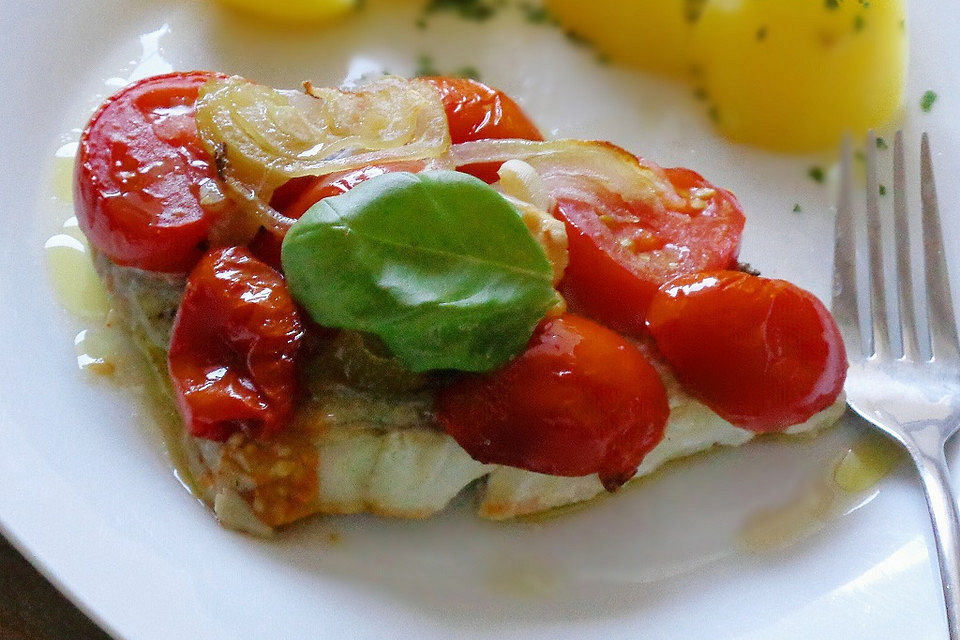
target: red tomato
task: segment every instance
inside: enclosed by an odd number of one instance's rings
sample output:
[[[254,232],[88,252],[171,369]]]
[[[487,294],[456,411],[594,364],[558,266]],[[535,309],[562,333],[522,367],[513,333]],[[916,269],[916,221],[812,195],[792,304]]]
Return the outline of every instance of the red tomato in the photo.
[[[326,197],[339,195],[348,191],[365,180],[391,172],[406,171],[415,173],[424,169],[423,161],[409,161],[369,166],[358,169],[318,177],[312,176],[292,179],[278,189],[271,199],[271,205],[289,218],[298,219],[315,204]],[[281,271],[281,250],[283,237],[262,227],[250,243],[249,248],[260,259]]]
[[[538,129],[515,102],[505,94],[478,81],[464,78],[430,77],[424,79],[435,85],[440,93],[448,120],[451,137],[453,144],[486,139],[508,139],[515,138],[540,141],[544,139]],[[471,174],[491,184],[497,181],[500,163],[486,163],[458,167],[458,170]]]
[[[677,275],[732,267],[737,258],[745,219],[738,201],[730,192],[714,187],[693,171],[682,169],[666,169],[664,173],[684,199],[682,207],[667,207],[662,201],[626,202],[615,193],[598,194],[614,213],[601,214],[589,203],[567,199],[558,200],[555,215],[567,225],[570,261],[560,288],[570,299],[574,308],[622,332],[642,333],[648,305],[659,287]]]
[[[647,320],[651,334],[684,388],[732,424],[757,432],[779,431],[805,421],[834,402],[843,387],[847,368],[846,351],[836,324],[822,303],[813,295],[785,281],[762,278],[740,272],[720,271],[679,277],[663,287],[653,299]]]
[[[281,430],[291,418],[296,393],[295,358],[304,334],[298,311],[281,275],[255,258],[244,248],[213,249],[204,256],[191,273],[174,325],[168,360],[168,367],[181,413],[189,431],[193,436],[222,441],[241,429],[261,438],[269,438]]]
[[[207,248],[207,236],[216,213],[200,204],[200,184],[216,177],[215,165],[196,132],[195,105],[199,88],[216,74],[205,72],[179,72],[144,79],[122,90],[107,100],[92,117],[81,137],[76,164],[74,188],[76,210],[80,227],[95,247],[119,264],[154,271],[186,273],[199,259]]]
[[[497,463],[557,476],[582,476],[598,472],[605,487],[612,492],[633,476],[645,455],[661,441],[669,412],[667,396],[659,376],[638,349],[613,332],[584,318],[569,314],[544,323],[532,339],[526,352],[502,369],[490,374],[463,377],[439,393],[436,408],[439,423],[472,457],[484,463]]]

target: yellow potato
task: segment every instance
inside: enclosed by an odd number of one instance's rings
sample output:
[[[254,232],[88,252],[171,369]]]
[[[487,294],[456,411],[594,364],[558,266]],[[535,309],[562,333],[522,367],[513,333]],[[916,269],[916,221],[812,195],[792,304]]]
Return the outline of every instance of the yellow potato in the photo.
[[[734,141],[785,151],[811,151],[837,145],[847,130],[859,135],[869,128],[882,126],[896,114],[902,99],[907,52],[904,0],[711,0],[696,27],[694,58],[703,70],[703,81],[719,130]]]
[[[706,91],[719,130],[731,140],[778,150],[805,151],[828,148],[837,144],[847,130],[857,134],[885,124],[896,114],[902,99],[907,51],[905,0],[589,0],[547,0],[547,6],[566,29],[583,36],[614,59],[643,69],[682,78],[693,78],[699,91]]]
[[[309,23],[321,21],[341,14],[356,6],[358,0],[219,0],[222,4],[257,17],[277,22],[292,23]]]
[[[679,76],[688,73],[690,63],[688,52],[692,30],[692,15],[698,2],[689,0],[570,0],[546,0],[547,9],[569,30],[589,40],[601,51],[615,60],[667,75]]]

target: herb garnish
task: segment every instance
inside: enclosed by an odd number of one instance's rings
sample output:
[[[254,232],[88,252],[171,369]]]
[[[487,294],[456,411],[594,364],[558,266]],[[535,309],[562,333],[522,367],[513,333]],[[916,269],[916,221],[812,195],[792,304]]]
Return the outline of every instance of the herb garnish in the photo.
[[[937,93],[931,90],[927,90],[921,98],[920,102],[920,106],[923,112],[928,113],[930,112],[934,104],[938,98]]]

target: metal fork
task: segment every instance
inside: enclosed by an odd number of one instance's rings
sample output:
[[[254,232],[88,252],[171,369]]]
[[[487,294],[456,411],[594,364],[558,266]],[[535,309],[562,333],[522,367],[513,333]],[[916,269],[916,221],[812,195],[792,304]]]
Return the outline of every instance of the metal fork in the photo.
[[[920,474],[935,534],[950,640],[960,640],[960,522],[944,453],[944,444],[960,427],[960,353],[939,216],[929,138],[924,133],[921,143],[921,212],[924,259],[925,306],[920,315],[924,322],[918,327],[911,265],[903,133],[897,132],[894,147],[894,226],[896,251],[897,309],[901,340],[892,339],[888,320],[879,196],[876,136],[871,132],[866,143],[866,211],[869,252],[870,323],[862,333],[857,300],[856,233],[853,210],[851,141],[844,144],[836,225],[833,312],[844,338],[850,363],[846,387],[849,406],[862,417],[903,444]],[[928,326],[930,344],[921,343],[922,325]]]

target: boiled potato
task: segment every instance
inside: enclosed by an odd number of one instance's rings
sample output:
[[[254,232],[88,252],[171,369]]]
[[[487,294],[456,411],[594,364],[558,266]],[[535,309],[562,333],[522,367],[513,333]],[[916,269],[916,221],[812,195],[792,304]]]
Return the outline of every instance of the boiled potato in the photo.
[[[783,151],[808,151],[835,147],[847,130],[859,134],[887,123],[896,115],[902,100],[907,52],[905,0],[590,0],[547,0],[547,5],[565,28],[583,36],[614,59],[651,71],[691,80],[710,102],[710,112],[722,134],[735,141]]]
[[[601,51],[617,61],[668,75],[684,75],[690,69],[689,47],[697,2],[689,0],[606,0],[546,0],[547,9],[569,30],[589,40]]]
[[[696,26],[694,58],[703,71],[702,78],[719,130],[734,141],[785,151],[811,151],[837,145],[847,130],[859,135],[868,129],[882,126],[896,114],[902,99],[906,61],[905,5],[901,0],[711,0]]]
[[[309,23],[318,22],[344,13],[357,5],[357,0],[219,0],[222,4],[254,16],[271,21],[289,23]]]

